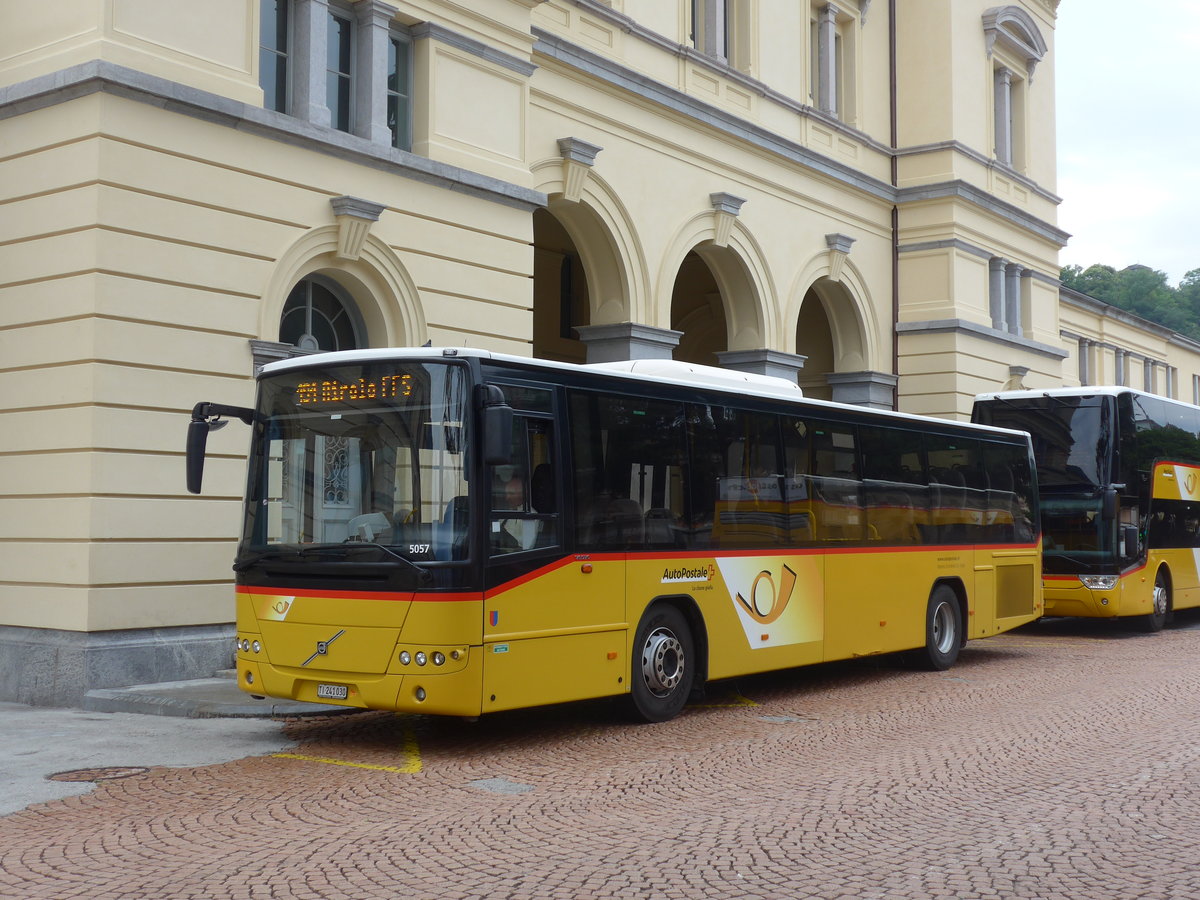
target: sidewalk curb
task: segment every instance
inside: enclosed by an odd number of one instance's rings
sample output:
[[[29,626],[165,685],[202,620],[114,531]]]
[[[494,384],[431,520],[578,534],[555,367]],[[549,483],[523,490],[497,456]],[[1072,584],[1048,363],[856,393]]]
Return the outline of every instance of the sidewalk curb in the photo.
[[[82,709],[95,712],[122,712],[195,718],[263,718],[334,715],[363,711],[354,707],[345,707],[270,698],[257,700],[238,689],[231,678],[216,677],[206,679],[91,690],[83,698]]]

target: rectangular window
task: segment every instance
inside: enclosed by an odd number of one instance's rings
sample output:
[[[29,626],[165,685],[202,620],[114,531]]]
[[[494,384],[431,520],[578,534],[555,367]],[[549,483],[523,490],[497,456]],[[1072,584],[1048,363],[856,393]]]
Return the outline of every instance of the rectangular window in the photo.
[[[815,3],[809,21],[809,98],[812,105],[826,113],[848,123],[853,123],[855,116],[855,62],[857,50],[855,39],[855,21],[830,3]]]
[[[412,45],[408,36],[392,32],[389,41],[387,88],[387,119],[392,146],[404,150],[410,150],[412,145],[411,120]]]
[[[288,90],[288,64],[290,23],[289,10],[290,0],[260,0],[260,32],[259,65],[260,84],[264,93],[264,108],[280,112],[287,112]]]
[[[683,488],[684,442],[684,417],[682,404],[644,398],[575,393],[570,398],[571,432],[577,541],[580,548],[606,550],[685,547],[693,531],[688,522]]]
[[[808,423],[811,455],[812,512],[816,528],[816,540],[827,542],[848,542],[863,541],[864,519],[857,459],[856,435],[854,426],[814,421]]]
[[[951,544],[980,542],[985,539],[981,527],[984,523],[987,506],[987,479],[984,471],[980,444],[977,440],[926,433],[924,440],[930,482],[930,533],[936,536],[937,542]]]
[[[772,547],[784,544],[788,538],[782,492],[782,473],[777,420],[773,415],[706,405],[688,405],[687,410],[689,446],[691,464],[689,485],[692,520],[698,529],[696,547],[732,548]]]
[[[351,18],[331,11],[329,16],[326,64],[326,103],[330,111],[332,128],[343,131],[350,131],[352,119],[352,87],[354,28]]]
[[[923,544],[928,533],[929,499],[921,453],[921,433],[868,426],[860,426],[859,433],[863,477],[862,484],[863,505],[866,509],[868,540],[897,544]]]

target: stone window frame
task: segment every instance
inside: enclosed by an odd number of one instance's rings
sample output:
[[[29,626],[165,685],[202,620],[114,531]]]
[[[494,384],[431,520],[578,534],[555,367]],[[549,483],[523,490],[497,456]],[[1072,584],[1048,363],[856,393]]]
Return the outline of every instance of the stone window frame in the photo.
[[[413,36],[408,28],[393,21],[387,35],[389,53],[385,70],[384,90],[385,102],[385,117],[389,133],[391,147],[411,152],[412,144],[414,103],[415,51]],[[403,63],[407,94],[392,89],[389,84],[392,73],[392,50],[396,51],[396,57],[398,61],[400,46],[407,47]],[[395,98],[398,111],[395,122],[391,120],[390,103]]]
[[[832,2],[818,0],[810,5],[807,27],[809,63],[808,68],[808,94],[810,105],[824,113],[852,127],[856,126],[858,118],[858,74],[861,70],[861,42],[857,36],[866,2],[856,9],[851,0]]]
[[[1035,69],[1047,52],[1047,45],[1031,15],[1019,7],[1010,5],[990,8],[983,14],[982,22],[987,54],[992,63],[991,94],[992,155],[996,162],[1018,172],[1026,171],[1028,164],[1028,120],[1029,96]]]
[[[294,10],[292,0],[260,0],[259,39],[259,84],[264,92],[264,108],[285,114],[289,111],[292,97],[291,83],[294,64]],[[264,14],[267,10],[268,5],[274,6],[277,14],[281,13],[285,21],[282,29],[282,48],[263,42],[266,34],[268,22]],[[283,61],[282,76],[276,80],[276,97],[270,97],[265,82],[267,68],[263,63],[269,59],[272,63],[279,59]],[[273,15],[270,24],[274,24],[277,20]],[[282,89],[282,99],[278,96]]]
[[[757,0],[690,0],[688,29],[689,41],[696,50],[719,63],[752,76],[757,68],[754,35],[757,7]]]
[[[387,118],[388,95],[388,56],[391,40],[397,36],[410,44],[408,68],[409,90],[407,118],[410,145],[413,97],[412,32],[396,20],[398,9],[382,0],[360,0],[351,4],[345,0],[286,0],[287,29],[286,108],[278,111],[315,125],[349,133],[386,146],[396,146]],[[338,110],[330,108],[328,68],[326,63],[334,18],[349,23],[350,48],[346,71],[339,75],[349,82],[347,114],[340,123],[335,118]],[[262,29],[266,21],[260,14],[260,56],[268,50],[262,43]],[[264,108],[274,108],[264,97]]]

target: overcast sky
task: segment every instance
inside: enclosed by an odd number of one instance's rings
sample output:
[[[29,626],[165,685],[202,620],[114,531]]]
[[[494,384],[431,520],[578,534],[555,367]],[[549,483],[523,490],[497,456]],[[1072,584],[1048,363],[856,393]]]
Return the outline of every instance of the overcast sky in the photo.
[[[1186,272],[1200,266],[1200,1],[1164,0],[1151,4],[1132,4],[1118,0],[1062,0],[1055,33],[1057,104],[1059,226],[1073,236],[1060,257],[1061,265],[1102,263],[1120,268],[1137,262],[1167,273],[1170,285],[1176,285]]]

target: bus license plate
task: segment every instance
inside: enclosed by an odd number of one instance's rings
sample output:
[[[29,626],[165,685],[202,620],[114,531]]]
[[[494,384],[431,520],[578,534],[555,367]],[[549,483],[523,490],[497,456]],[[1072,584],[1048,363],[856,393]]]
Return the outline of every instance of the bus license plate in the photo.
[[[318,683],[316,691],[317,697],[322,699],[343,700],[347,699],[348,695],[348,687],[344,685],[328,684]]]

